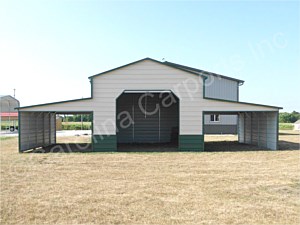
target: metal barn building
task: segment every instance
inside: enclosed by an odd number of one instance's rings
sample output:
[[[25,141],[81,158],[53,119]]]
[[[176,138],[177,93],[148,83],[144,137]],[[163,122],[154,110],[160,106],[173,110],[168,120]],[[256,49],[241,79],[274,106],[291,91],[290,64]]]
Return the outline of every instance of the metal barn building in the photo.
[[[239,101],[239,86],[243,85],[245,81],[229,77],[218,74],[212,73],[208,73],[205,71],[198,69],[182,65],[169,62],[165,62],[166,64],[182,69],[188,70],[196,73],[203,74],[207,75],[206,84],[206,90],[205,88],[206,97],[215,98],[234,101]],[[204,128],[206,134],[236,134],[237,132],[238,116],[234,115],[206,114],[204,120]]]
[[[280,107],[241,102],[238,99],[239,87],[244,81],[168,62],[162,62],[147,58],[129,64],[89,77],[91,85],[91,97],[87,98],[22,107],[19,107],[19,152],[41,147],[56,146],[56,135],[55,120],[56,114],[69,114],[84,113],[91,114],[93,118],[92,127],[92,138],[91,151],[118,151],[143,148],[145,146],[164,147],[180,151],[204,151],[204,136],[206,132],[205,121],[206,115],[229,115],[237,118],[239,142],[255,145],[269,149],[277,150],[278,140],[278,114]]]
[[[17,127],[18,117],[18,111],[15,109],[20,106],[20,105],[19,101],[15,98],[9,95],[0,95],[0,117],[1,131],[4,126],[6,130],[13,130]]]

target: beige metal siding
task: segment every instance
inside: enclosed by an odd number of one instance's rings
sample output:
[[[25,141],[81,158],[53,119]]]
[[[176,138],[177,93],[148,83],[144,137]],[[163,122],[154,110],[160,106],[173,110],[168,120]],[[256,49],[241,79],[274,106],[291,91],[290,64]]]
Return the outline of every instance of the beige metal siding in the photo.
[[[93,94],[96,105],[94,116],[95,124],[94,134],[115,134],[116,132],[115,128],[116,98],[125,90],[171,90],[180,100],[180,134],[202,134],[202,110],[200,106],[202,99],[203,86],[201,77],[166,66],[148,60],[142,61],[142,62],[93,78]]]
[[[44,132],[43,136],[44,134],[44,139],[45,145],[50,145],[51,141],[50,141],[51,139],[51,135],[50,137],[51,133],[50,126],[51,126],[50,123],[51,125],[50,120],[50,113],[44,113],[44,131],[42,132]]]
[[[234,101],[238,101],[238,95],[239,83],[236,81],[225,79],[224,78],[211,75],[207,75],[209,76],[205,82],[205,97],[215,98],[220,99],[230,100]],[[220,118],[220,122],[218,122],[218,125],[236,125],[237,123],[237,116],[233,115],[221,115]],[[209,115],[205,115],[205,124],[208,125],[212,124],[217,125],[216,123],[212,122],[210,122]]]
[[[273,149],[277,149],[277,128],[278,124],[277,119],[277,112],[252,112],[250,113],[243,113],[239,114],[239,142],[244,143],[256,145],[263,148]]]
[[[51,113],[50,116],[50,144],[52,144],[56,143],[56,117],[55,113]]]
[[[244,124],[245,118],[245,114],[241,113],[243,114],[239,114],[238,117],[238,141],[241,143],[245,143],[245,122]]]
[[[205,125],[236,125],[237,123],[237,116],[235,115],[220,115],[219,118],[220,116],[220,121],[218,122],[210,121],[210,113],[209,115],[205,115]]]
[[[218,112],[241,112],[250,111],[248,112],[255,111],[273,111],[277,112],[279,110],[276,108],[274,108],[266,106],[250,104],[245,104],[237,102],[220,101],[216,100],[203,99],[203,101],[201,101],[200,106],[204,111],[208,111],[213,112],[211,111]]]
[[[21,111],[38,111],[42,112],[55,111],[92,111],[94,108],[93,102],[95,102],[91,99],[86,99],[88,100],[81,100],[65,102],[58,103],[54,103],[37,106],[35,106],[28,108],[23,108],[19,110]]]
[[[252,124],[251,115],[252,117],[251,113],[249,114],[250,113],[245,113],[245,126],[244,124],[245,130],[245,143],[251,144],[252,138]]]
[[[237,81],[230,80],[210,75],[205,82],[206,85],[205,94],[206,97],[222,99],[229,100],[237,101],[238,99],[238,90],[239,86]]]
[[[94,111],[94,134],[116,135],[116,98],[125,90],[171,90],[180,100],[180,129],[179,131],[181,135],[188,134],[202,134],[202,111],[228,112],[231,111],[235,112],[256,111],[278,111],[278,109],[264,106],[246,104],[222,101],[203,99],[203,79],[199,76],[173,68],[149,60],[145,60],[140,62],[93,78],[93,99],[65,102],[21,109],[20,111],[70,111]],[[53,136],[49,139],[53,142]]]
[[[266,137],[268,142],[267,143],[267,147],[271,149],[277,149],[278,145],[278,113],[268,113],[267,115],[266,113],[267,121],[267,125],[266,125],[268,130],[267,137]]]
[[[49,145],[55,143],[55,113],[32,112],[21,112],[19,116],[20,116],[20,125],[19,127],[21,135],[19,144],[21,145],[20,149],[21,151],[25,150]]]
[[[6,95],[8,96],[1,96],[0,99],[0,112],[15,112],[18,111],[14,108],[19,107],[19,101],[12,97],[13,96]]]

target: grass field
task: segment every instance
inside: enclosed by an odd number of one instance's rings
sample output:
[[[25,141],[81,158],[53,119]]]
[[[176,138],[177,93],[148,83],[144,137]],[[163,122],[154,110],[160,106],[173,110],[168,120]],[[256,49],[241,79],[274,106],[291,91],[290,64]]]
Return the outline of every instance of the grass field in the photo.
[[[282,130],[293,130],[294,128],[294,124],[292,123],[279,123],[279,129]]]
[[[81,122],[83,123],[79,122],[62,122],[62,130],[82,130],[80,129],[86,130],[90,130],[91,128],[91,122]]]
[[[63,128],[63,129],[68,130],[76,129],[79,130],[81,129],[81,122],[62,122]],[[293,123],[279,123],[279,128],[282,130],[293,130],[294,128],[294,127]],[[89,129],[90,129],[91,123],[92,122],[84,122],[82,123],[84,128]]]
[[[291,131],[285,131],[280,134],[280,151],[211,152],[195,153],[79,153],[17,154],[17,138],[11,138],[1,139],[1,192],[0,196],[1,204],[1,224],[159,224],[300,224],[300,167],[299,134]],[[217,141],[219,137],[209,136],[205,140],[209,142]],[[236,140],[236,136],[226,136],[227,141]]]
[[[91,125],[91,122],[81,122],[83,123],[79,122],[62,122],[62,125],[82,125],[80,124],[87,125]]]

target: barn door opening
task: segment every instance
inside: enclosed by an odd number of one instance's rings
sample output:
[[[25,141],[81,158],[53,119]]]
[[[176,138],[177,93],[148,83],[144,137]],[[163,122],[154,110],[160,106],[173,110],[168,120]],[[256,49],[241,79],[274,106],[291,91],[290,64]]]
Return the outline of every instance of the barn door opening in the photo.
[[[66,111],[52,112],[54,111],[41,111],[27,112],[19,112],[19,152],[45,153],[49,152],[53,153],[57,152],[61,153],[82,152],[88,152],[92,151],[92,147],[91,138],[93,122],[93,112],[89,111],[88,112]]]
[[[179,99],[170,91],[125,91],[117,100],[117,113],[116,117],[117,131],[117,142],[119,151],[173,151],[178,149],[179,121]]]
[[[204,112],[204,130],[203,128],[204,135],[205,147],[205,151],[221,151],[227,149],[227,150],[239,148],[238,143],[237,127],[238,125],[238,116],[236,112]]]

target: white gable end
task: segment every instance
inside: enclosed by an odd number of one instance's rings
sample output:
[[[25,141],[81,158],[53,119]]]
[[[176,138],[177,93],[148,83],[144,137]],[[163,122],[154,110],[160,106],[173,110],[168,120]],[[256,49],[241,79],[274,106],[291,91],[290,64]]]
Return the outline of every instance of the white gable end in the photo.
[[[185,106],[180,108],[180,134],[197,134],[202,133],[202,110],[199,106],[203,98],[203,81],[202,77],[149,60],[145,60],[135,64],[97,76],[93,78],[93,97],[95,102],[94,117],[96,124],[103,124],[107,130],[108,134],[115,134],[116,130],[114,126],[116,110],[116,98],[126,90],[171,90],[180,100],[180,105]],[[101,133],[103,128],[100,125],[99,130],[93,131]]]

